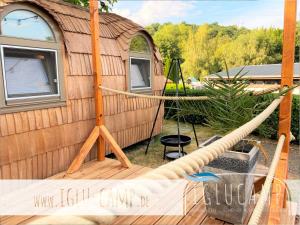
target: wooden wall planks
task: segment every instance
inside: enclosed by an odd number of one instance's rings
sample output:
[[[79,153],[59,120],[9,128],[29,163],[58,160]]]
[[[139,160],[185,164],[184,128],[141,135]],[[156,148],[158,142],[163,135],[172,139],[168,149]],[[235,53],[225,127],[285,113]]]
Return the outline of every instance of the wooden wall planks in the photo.
[[[28,3],[43,9],[51,15],[57,23],[64,38],[64,62],[65,90],[67,101],[65,106],[0,115],[0,179],[15,179],[45,178],[62,171],[66,170],[94,126],[95,112],[91,55],[89,16],[88,12],[61,1],[53,0],[27,0]],[[116,140],[123,148],[148,138],[153,122],[156,109],[158,105],[158,101],[144,99],[132,98],[104,91],[103,96],[105,121],[106,125]],[[114,14],[100,14],[100,33],[103,85],[112,88],[126,91],[128,52],[130,40],[137,32],[142,32],[149,36],[142,27],[127,19]],[[154,61],[154,73],[153,94],[160,94],[165,80],[161,58],[157,49],[152,42]],[[163,111],[162,110],[154,133],[157,134],[161,131]],[[97,151],[95,145],[85,161],[96,158]],[[9,4],[18,2],[23,0],[6,0]],[[106,146],[107,154],[111,152]]]

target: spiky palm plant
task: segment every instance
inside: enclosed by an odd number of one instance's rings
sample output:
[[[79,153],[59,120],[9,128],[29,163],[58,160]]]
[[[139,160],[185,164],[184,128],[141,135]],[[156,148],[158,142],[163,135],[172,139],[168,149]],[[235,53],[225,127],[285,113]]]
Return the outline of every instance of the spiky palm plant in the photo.
[[[221,75],[217,74],[218,79],[212,80],[207,80],[205,83],[205,91],[210,100],[205,101],[181,102],[179,116],[196,115],[203,115],[206,119],[206,125],[210,127],[218,133],[223,134],[231,131],[241,126],[252,119],[270,104],[270,102],[277,96],[271,95],[267,95],[267,97],[262,98],[258,96],[254,96],[252,91],[247,90],[250,81],[244,78],[247,72],[244,72],[244,68],[243,68],[231,78],[226,64],[225,62],[227,78],[222,77]],[[263,125],[259,128],[263,132],[268,132]]]

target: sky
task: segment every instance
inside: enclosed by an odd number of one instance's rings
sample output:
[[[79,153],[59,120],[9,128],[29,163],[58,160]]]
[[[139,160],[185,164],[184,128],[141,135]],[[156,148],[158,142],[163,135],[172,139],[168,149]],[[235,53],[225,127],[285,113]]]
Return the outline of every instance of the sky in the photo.
[[[133,20],[137,23],[144,26],[154,23],[161,23],[170,22],[175,23],[186,22],[192,24],[198,24],[218,22],[219,24],[226,25],[234,25],[243,26],[248,28],[267,27],[283,28],[283,20],[284,0],[196,0],[198,1],[190,0],[119,0],[113,7],[113,12]],[[297,14],[299,16],[299,8]]]

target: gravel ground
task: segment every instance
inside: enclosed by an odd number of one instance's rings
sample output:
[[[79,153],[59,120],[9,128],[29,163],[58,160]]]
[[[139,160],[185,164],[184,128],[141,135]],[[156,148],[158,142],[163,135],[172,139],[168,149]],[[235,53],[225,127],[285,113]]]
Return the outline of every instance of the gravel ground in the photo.
[[[291,144],[289,156],[289,178],[292,179],[300,179],[300,147],[299,145]],[[275,140],[266,139],[257,137],[258,136],[251,136],[253,139],[260,140],[265,148],[267,150],[270,157],[270,159],[267,164],[268,168],[269,167],[271,162],[274,155],[275,150],[277,145],[277,141]],[[264,159],[260,153],[259,162],[259,163],[264,164]]]

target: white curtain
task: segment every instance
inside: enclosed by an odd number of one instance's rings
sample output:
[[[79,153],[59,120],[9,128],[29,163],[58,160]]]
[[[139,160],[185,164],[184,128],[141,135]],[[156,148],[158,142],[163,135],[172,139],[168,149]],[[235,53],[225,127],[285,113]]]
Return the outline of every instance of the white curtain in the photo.
[[[41,59],[29,58],[9,57],[5,57],[5,74],[7,91],[9,97],[15,95],[22,95],[26,96],[32,94],[47,93],[51,93],[51,87],[49,83],[48,77],[42,62]]]
[[[140,70],[138,66],[139,65],[133,64],[131,64],[131,87],[135,88],[140,87],[146,87],[146,85]]]

